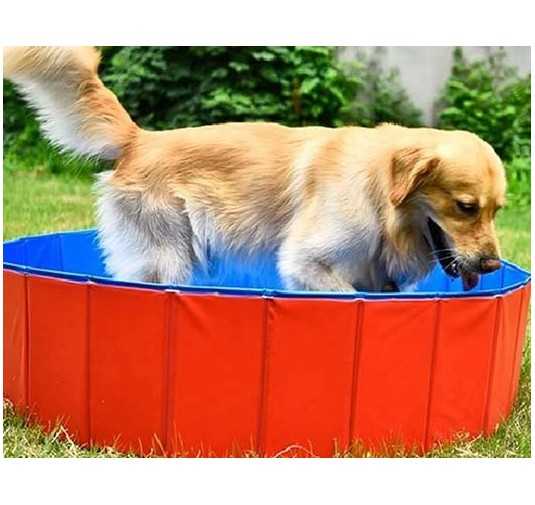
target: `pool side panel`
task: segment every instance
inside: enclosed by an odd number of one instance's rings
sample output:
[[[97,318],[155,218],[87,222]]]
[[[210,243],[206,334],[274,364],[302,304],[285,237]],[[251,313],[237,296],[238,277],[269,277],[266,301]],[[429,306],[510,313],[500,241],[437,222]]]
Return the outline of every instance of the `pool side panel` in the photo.
[[[164,444],[164,426],[165,378],[163,372],[166,366],[166,292],[119,288],[110,286],[92,285],[90,306],[89,367],[90,434],[95,445],[113,445],[122,451],[134,451],[141,454],[147,454],[153,451],[160,453]]]
[[[94,232],[87,231],[78,233],[66,233],[60,234],[60,249],[64,271],[69,272],[75,272],[90,275],[106,276],[101,255],[96,243],[96,236]],[[83,250],[83,254],[79,253]]]
[[[400,300],[388,302],[366,302],[360,347],[359,368],[356,381],[353,435],[356,444],[381,453],[398,449],[422,451],[425,441],[427,412],[437,313],[437,301],[416,301]]]
[[[28,358],[27,325],[27,277],[23,274],[4,270],[3,277],[4,288],[3,355],[3,379],[4,397],[12,402],[16,411],[22,413],[26,410],[28,404],[27,389]]]
[[[258,452],[257,438],[261,397],[264,308],[266,301],[259,297],[200,295],[169,292],[173,299],[173,326],[170,337],[172,341],[171,346],[169,385],[172,398],[169,410],[167,446],[169,454],[193,456],[222,456]]]
[[[29,323],[29,403],[31,412],[47,430],[52,429],[59,422],[81,444],[88,444],[89,438],[86,410],[87,392],[87,343],[84,337],[87,305],[87,290],[85,285],[46,277],[28,276]]]
[[[497,321],[494,362],[489,394],[485,431],[488,435],[495,430],[498,424],[503,421],[510,412],[511,404],[510,388],[511,382],[511,372],[514,368],[516,345],[518,334],[518,318],[522,300],[522,290],[516,290],[507,296],[498,298],[501,302],[501,310]]]
[[[429,417],[429,425],[426,448],[430,448],[437,442],[444,442],[450,440],[461,432],[474,435],[482,431],[491,358],[496,306],[496,298],[485,299],[450,299],[441,301],[441,323],[436,345],[433,375],[433,385]]]
[[[504,402],[507,415],[511,412],[513,406],[512,389],[512,379],[514,375],[517,358],[518,349],[523,347],[521,340],[520,329],[522,322],[522,311],[524,307],[524,301],[526,294],[526,288],[525,287],[516,292],[514,297],[506,297],[506,309],[504,313],[506,333],[506,337],[510,346],[511,357],[507,364],[507,369],[504,374]]]
[[[40,236],[28,237],[24,238],[26,250],[26,258],[27,264],[35,268],[51,269],[52,270],[63,271],[62,255],[61,254],[59,234],[53,234],[48,237],[47,240],[43,240]]]
[[[519,321],[514,363],[512,373],[510,391],[510,404],[513,406],[517,398],[520,374],[522,363],[523,353],[525,348],[527,335],[527,323],[529,312],[529,307],[531,291],[531,283],[528,283],[523,289],[523,294],[522,303],[518,317]]]
[[[269,337],[267,358],[266,393],[262,440],[263,453],[267,456],[305,456],[312,455],[328,457],[348,447],[348,421],[350,417],[357,302],[353,301],[273,299],[269,306],[268,331]]]

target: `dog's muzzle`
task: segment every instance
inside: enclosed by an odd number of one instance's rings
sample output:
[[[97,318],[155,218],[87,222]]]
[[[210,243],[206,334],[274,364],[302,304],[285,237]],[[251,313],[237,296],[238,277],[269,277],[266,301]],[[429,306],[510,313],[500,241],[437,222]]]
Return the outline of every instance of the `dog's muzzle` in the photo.
[[[478,271],[482,273],[495,270],[500,267],[500,262],[494,258],[483,258],[477,268],[469,269],[458,261],[453,255],[453,250],[450,246],[445,232],[433,219],[429,218],[427,221],[432,244],[430,246],[444,271],[450,276],[454,278],[461,276],[464,290],[472,290],[477,284],[479,279],[479,275]]]

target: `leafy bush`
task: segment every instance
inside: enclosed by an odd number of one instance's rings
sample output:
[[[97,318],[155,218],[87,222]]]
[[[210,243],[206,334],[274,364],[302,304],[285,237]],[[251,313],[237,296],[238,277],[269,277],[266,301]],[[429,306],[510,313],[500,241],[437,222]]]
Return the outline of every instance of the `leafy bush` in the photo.
[[[514,69],[505,66],[504,61],[505,54],[502,50],[485,59],[469,63],[465,58],[461,49],[457,48],[454,53],[454,61],[451,74],[441,98],[438,126],[442,128],[467,130],[477,134],[492,145],[498,154],[506,161],[521,153],[529,153],[531,130],[530,122],[531,114],[531,98],[530,77],[518,78]]]
[[[517,157],[506,163],[506,170],[508,181],[508,204],[516,207],[529,206],[531,201],[531,157]]]
[[[331,126],[348,123],[370,126],[387,121],[412,126],[420,125],[421,112],[413,106],[401,85],[396,70],[386,72],[365,61],[343,66],[337,62],[335,49],[328,47],[124,47],[112,55],[104,73],[104,80],[115,92],[137,122],[147,127],[168,128],[232,121],[262,120],[278,122],[292,126],[309,124]]]
[[[30,109],[25,104],[11,83],[3,80],[3,114],[4,134],[3,138],[4,158],[4,170],[45,170],[55,173],[60,173],[66,170],[73,173],[88,175],[98,168],[96,162],[77,159],[67,154],[62,153],[51,147],[47,140],[41,136],[38,123]]]
[[[521,79],[517,79],[504,89],[504,100],[508,107],[514,107],[515,113],[510,128],[503,132],[506,144],[511,147],[507,151],[506,155],[511,158],[522,156],[528,158],[531,154],[531,75]]]
[[[33,116],[26,107],[23,107],[13,85],[4,79],[3,84],[3,120],[4,132],[3,143],[4,149],[8,146],[20,140],[21,132],[27,129],[30,136],[32,135],[32,130],[37,129],[37,124]]]
[[[399,71],[396,69],[392,69],[383,74],[379,74],[378,78],[374,79],[371,73],[369,81],[372,90],[371,99],[371,116],[368,124],[373,125],[388,122],[396,123],[404,126],[413,127],[422,126],[422,112],[413,104],[404,88],[403,88],[399,79]]]
[[[339,123],[340,113],[362,85],[358,77],[345,75],[336,61],[334,48],[327,47],[124,47],[112,56],[104,73],[104,81],[117,95],[135,120],[144,126],[159,129],[217,123],[227,121],[275,121],[290,125],[318,124],[332,126]]]
[[[358,61],[348,65],[346,71],[350,73],[356,73],[365,84],[357,92],[356,98],[350,106],[346,109],[344,117],[346,122],[371,127],[385,122],[398,124],[409,127],[417,127],[422,126],[422,112],[414,105],[400,81],[399,69],[384,69],[378,62],[361,55]]]
[[[506,169],[508,180],[508,197],[509,203],[518,206],[530,205],[531,199],[531,100],[530,77],[514,81],[506,90],[508,103],[514,104],[515,108],[520,111],[513,120],[511,128],[503,133],[510,146],[509,156],[512,158],[506,164]]]

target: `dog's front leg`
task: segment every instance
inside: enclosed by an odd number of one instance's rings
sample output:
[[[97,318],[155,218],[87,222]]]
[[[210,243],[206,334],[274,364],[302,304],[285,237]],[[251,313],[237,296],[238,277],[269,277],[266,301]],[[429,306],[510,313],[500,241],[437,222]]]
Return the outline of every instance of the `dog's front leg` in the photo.
[[[328,263],[324,260],[319,259],[308,252],[290,245],[286,244],[281,249],[279,253],[278,264],[279,273],[286,289],[320,291],[347,292],[353,292],[356,290],[349,281],[345,279],[342,273],[336,270],[335,266]]]

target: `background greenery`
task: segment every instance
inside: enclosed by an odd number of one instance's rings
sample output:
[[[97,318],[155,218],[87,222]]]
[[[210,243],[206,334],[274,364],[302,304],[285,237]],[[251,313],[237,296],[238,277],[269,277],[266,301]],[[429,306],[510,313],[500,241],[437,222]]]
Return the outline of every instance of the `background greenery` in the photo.
[[[118,96],[135,121],[149,129],[173,128],[229,121],[266,120],[292,125],[318,124],[328,126],[350,124],[373,126],[382,122],[392,122],[408,126],[421,126],[421,114],[402,87],[397,69],[385,69],[372,60],[361,60],[344,66],[336,59],[336,47],[104,47],[101,71],[102,79]],[[484,60],[468,62],[460,49],[456,51],[451,74],[437,103],[437,127],[473,131],[492,144],[506,164],[509,192],[508,205],[499,218],[498,225],[504,256],[526,268],[530,268],[530,177],[531,97],[530,76],[521,78],[505,64],[503,53],[499,52]],[[94,221],[90,174],[105,167],[101,163],[72,159],[50,147],[40,134],[37,122],[10,84],[4,81],[4,239],[26,234],[92,226]],[[530,423],[530,342],[528,338],[523,360],[519,396],[513,413],[493,437],[472,441],[462,440],[432,452],[433,456],[529,456],[531,452]],[[4,406],[4,452],[6,456],[117,456],[113,450],[85,451],[72,443],[60,427],[48,436]]]

